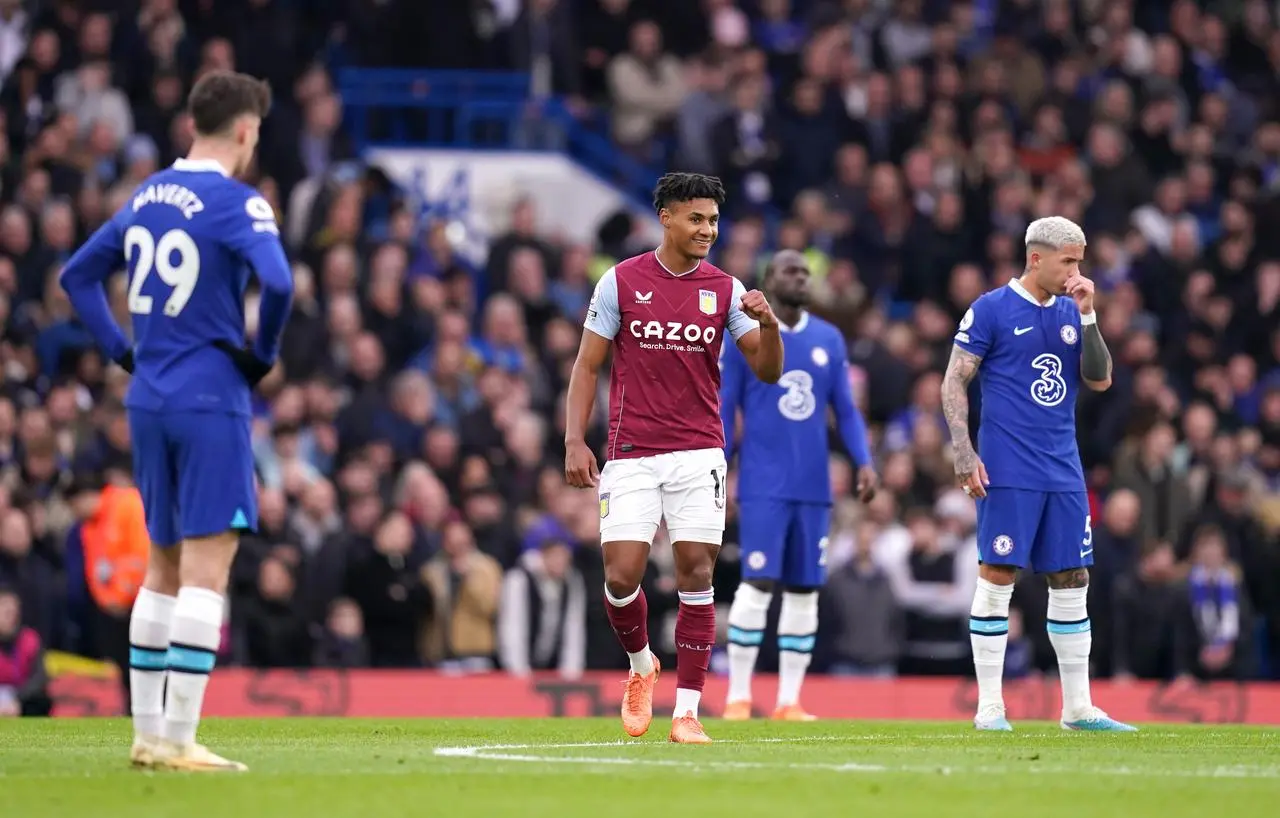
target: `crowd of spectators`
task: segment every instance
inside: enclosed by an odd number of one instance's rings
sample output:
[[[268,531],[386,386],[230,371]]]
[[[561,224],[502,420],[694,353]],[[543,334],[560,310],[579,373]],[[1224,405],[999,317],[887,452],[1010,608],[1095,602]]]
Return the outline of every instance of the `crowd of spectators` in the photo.
[[[261,481],[261,531],[245,539],[235,565],[222,662],[265,667],[404,666],[577,672],[626,666],[604,614],[595,496],[565,487],[561,467],[564,392],[593,278],[611,260],[646,249],[612,228],[593,246],[560,243],[535,228],[555,218],[522,198],[482,259],[467,256],[355,155],[331,81],[335,64],[529,70],[533,99],[554,95],[635,158],[722,175],[732,192],[716,263],[751,284],[772,250],[802,250],[814,270],[815,309],[844,329],[884,488],[865,508],[851,498],[848,457],[832,448],[837,502],[816,670],[861,675],[969,673],[966,621],[975,571],[974,505],[955,490],[938,388],[955,324],[973,298],[1021,272],[1021,233],[1035,216],[1064,214],[1085,226],[1104,330],[1117,364],[1110,392],[1082,397],[1077,419],[1094,512],[1094,672],[1121,678],[1280,678],[1280,230],[1280,34],[1275,3],[1134,0],[898,0],[646,0],[492,0],[453,3],[154,0],[126,3],[0,1],[0,612],[0,653],[43,647],[114,659],[129,605],[113,595],[131,567],[96,549],[104,486],[127,489],[131,458],[122,402],[128,375],[102,361],[55,283],[61,263],[149,172],[181,155],[192,137],[182,98],[202,70],[231,67],[271,79],[276,95],[254,179],[285,225],[297,294],[278,370],[260,387],[254,431]],[[1052,670],[1041,581],[1018,584],[1007,672],[1013,678]],[[646,584],[658,653],[670,653],[676,591],[669,550],[658,543]],[[736,516],[733,507],[714,587],[726,605],[737,582]],[[21,685],[0,676],[0,714]],[[114,282],[113,304],[126,327],[122,280]],[[603,441],[604,394],[591,436]]]

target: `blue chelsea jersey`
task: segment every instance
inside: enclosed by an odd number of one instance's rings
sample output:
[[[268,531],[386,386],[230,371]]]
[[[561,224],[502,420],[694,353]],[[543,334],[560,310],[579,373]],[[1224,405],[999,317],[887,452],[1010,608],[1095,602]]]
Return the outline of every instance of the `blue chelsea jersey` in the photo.
[[[732,344],[723,345],[721,407],[725,427],[726,459],[731,459],[734,445],[734,425],[737,409],[742,409],[743,429],[740,452],[738,495],[741,501],[764,498],[827,504],[832,501],[829,467],[829,409],[834,409],[838,427],[848,449],[860,466],[869,464],[865,424],[853,401],[844,339],[835,326],[804,312],[794,328],[782,327],[785,371],[777,384],[766,384],[755,377],[742,353]]]
[[[72,257],[62,275],[63,285],[83,319],[112,359],[132,348],[136,370],[125,402],[129,407],[154,411],[209,411],[243,415],[250,414],[250,389],[227,355],[212,345],[217,340],[240,346],[245,336],[244,300],[251,273],[256,273],[263,288],[262,318],[254,352],[267,363],[275,360],[292,293],[292,274],[281,244],[272,207],[251,187],[227,176],[218,164],[206,161],[180,160],[143,181],[126,205]],[[101,286],[108,276],[125,265],[129,279],[127,299],[134,329],[131,345],[104,310]]]
[[[1075,406],[1080,384],[1081,326],[1079,310],[1072,299],[1054,296],[1041,305],[1016,279],[1007,286],[987,293],[975,301],[963,318],[954,339],[957,347],[983,358],[977,375],[981,393],[981,411],[977,448],[993,487],[1018,488],[1042,491],[1083,491],[1085,486],[1076,437]]]

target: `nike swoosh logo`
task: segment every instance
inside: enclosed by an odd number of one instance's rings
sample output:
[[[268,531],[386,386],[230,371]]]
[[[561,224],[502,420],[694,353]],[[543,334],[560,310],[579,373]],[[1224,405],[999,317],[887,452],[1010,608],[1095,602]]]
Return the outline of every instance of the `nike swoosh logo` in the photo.
[[[1026,333],[1031,331],[1034,327],[1027,327],[1023,328],[1015,328],[1014,331],[1015,336],[1020,336]]]
[[[1093,548],[1086,550],[1080,550],[1080,558],[1083,559],[1093,554]]]

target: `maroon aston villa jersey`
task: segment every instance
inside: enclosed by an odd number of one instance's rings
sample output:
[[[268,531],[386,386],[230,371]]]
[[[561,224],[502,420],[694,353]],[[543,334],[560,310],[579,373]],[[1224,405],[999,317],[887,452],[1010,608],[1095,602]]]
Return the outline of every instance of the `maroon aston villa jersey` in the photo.
[[[584,324],[588,330],[613,341],[614,354],[609,395],[610,424],[607,460],[634,458],[672,452],[724,447],[719,407],[719,355],[727,334],[733,342],[759,324],[742,312],[740,301],[746,289],[741,282],[704,260],[690,272],[678,276],[664,268],[653,251],[624,261],[607,271],[598,283]]]

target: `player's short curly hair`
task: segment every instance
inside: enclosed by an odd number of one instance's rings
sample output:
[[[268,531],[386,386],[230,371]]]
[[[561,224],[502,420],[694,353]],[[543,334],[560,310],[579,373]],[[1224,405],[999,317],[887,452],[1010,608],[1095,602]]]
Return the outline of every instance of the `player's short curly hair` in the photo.
[[[1071,220],[1060,216],[1050,216],[1035,220],[1028,227],[1025,234],[1025,245],[1029,247],[1034,244],[1058,250],[1067,245],[1086,245],[1086,239],[1083,229]]]
[[[208,136],[221,133],[239,117],[247,114],[265,118],[271,106],[272,94],[268,83],[246,74],[222,70],[213,70],[203,75],[193,87],[188,99],[188,110],[192,117],[195,130],[198,134]]]
[[[719,205],[723,204],[726,198],[724,186],[718,177],[695,173],[674,172],[666,174],[659,179],[654,191],[653,204],[655,211],[660,211],[672,203],[689,201],[695,199],[711,199]]]

